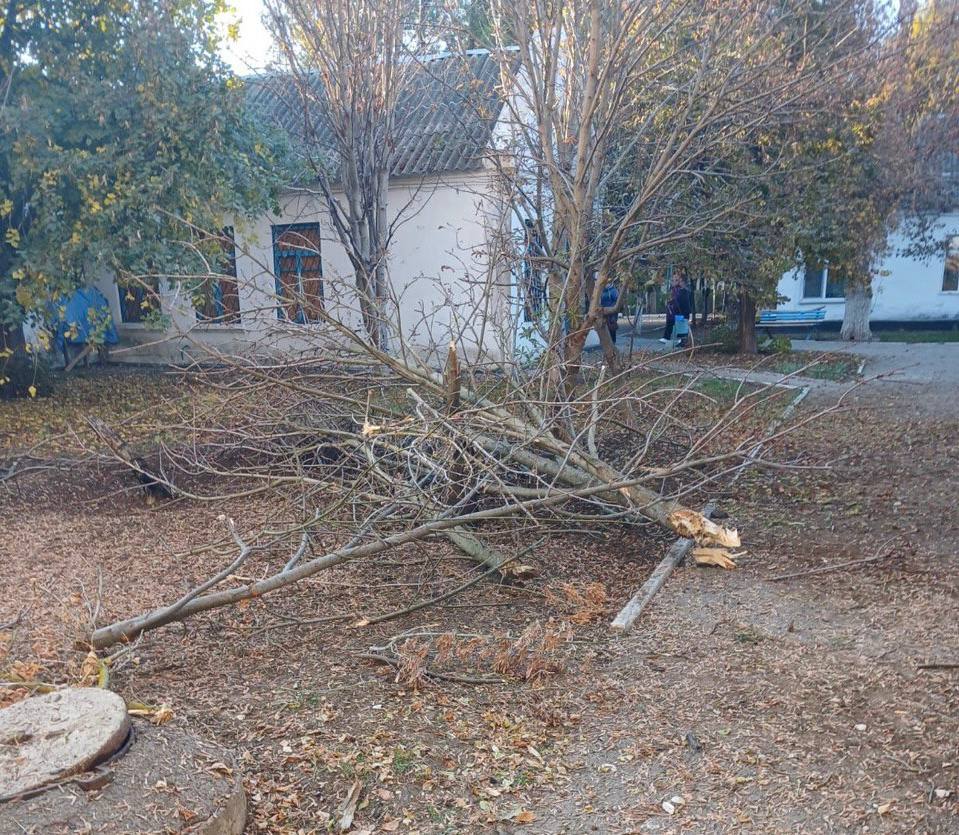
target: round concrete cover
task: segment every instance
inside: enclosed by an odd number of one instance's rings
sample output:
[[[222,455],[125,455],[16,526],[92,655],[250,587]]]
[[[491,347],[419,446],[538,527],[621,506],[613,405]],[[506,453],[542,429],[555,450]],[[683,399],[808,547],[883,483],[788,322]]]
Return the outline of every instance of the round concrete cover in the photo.
[[[125,740],[129,730],[129,720],[124,700],[112,691],[94,688],[72,688],[26,699],[0,711],[0,799],[25,793],[65,777],[84,772],[113,754]]]

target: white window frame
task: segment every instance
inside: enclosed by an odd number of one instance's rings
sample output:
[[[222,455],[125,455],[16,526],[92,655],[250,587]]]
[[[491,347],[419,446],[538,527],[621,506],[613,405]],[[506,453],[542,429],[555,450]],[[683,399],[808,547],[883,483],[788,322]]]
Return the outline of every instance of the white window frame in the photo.
[[[950,261],[954,263],[953,272],[959,273],[959,235],[952,235],[946,239],[944,246],[945,254],[942,279],[940,293],[955,294],[959,293],[959,279],[957,279],[957,286],[953,289],[946,289],[946,283],[947,273],[949,270]]]

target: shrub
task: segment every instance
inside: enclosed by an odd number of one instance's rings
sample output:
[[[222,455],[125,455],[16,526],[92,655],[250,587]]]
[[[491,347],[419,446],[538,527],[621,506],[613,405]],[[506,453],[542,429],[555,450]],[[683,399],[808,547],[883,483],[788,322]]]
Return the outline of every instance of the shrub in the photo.
[[[706,336],[705,342],[714,346],[714,350],[727,354],[735,354],[738,350],[738,334],[736,328],[727,324],[723,324],[715,327]]]
[[[763,353],[780,354],[785,354],[790,353],[792,349],[791,340],[788,336],[779,335],[770,339],[763,347]]]
[[[17,352],[3,360],[0,360],[0,398],[8,399],[31,396],[31,386],[33,389],[32,396],[47,397],[53,393],[53,375],[48,361],[42,355]]]

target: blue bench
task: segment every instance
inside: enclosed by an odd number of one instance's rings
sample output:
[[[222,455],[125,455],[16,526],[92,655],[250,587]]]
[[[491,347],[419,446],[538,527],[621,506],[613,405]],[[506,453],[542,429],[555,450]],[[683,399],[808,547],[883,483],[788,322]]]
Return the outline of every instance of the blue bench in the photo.
[[[804,311],[792,311],[762,310],[759,315],[758,326],[766,331],[768,336],[772,337],[771,329],[776,328],[795,328],[808,325],[807,339],[811,338],[813,330],[825,320],[825,308],[819,308],[814,310]]]

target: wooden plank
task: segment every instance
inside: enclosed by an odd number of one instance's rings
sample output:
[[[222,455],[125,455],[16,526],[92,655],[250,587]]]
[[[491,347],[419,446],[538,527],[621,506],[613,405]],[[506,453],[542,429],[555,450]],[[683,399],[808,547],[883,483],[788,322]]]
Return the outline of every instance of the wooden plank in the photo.
[[[660,563],[640,589],[619,613],[610,628],[621,633],[629,631],[674,569],[680,565],[694,544],[694,540],[681,538],[676,540]],[[709,502],[703,510],[703,515],[709,518],[715,510],[715,502]]]

